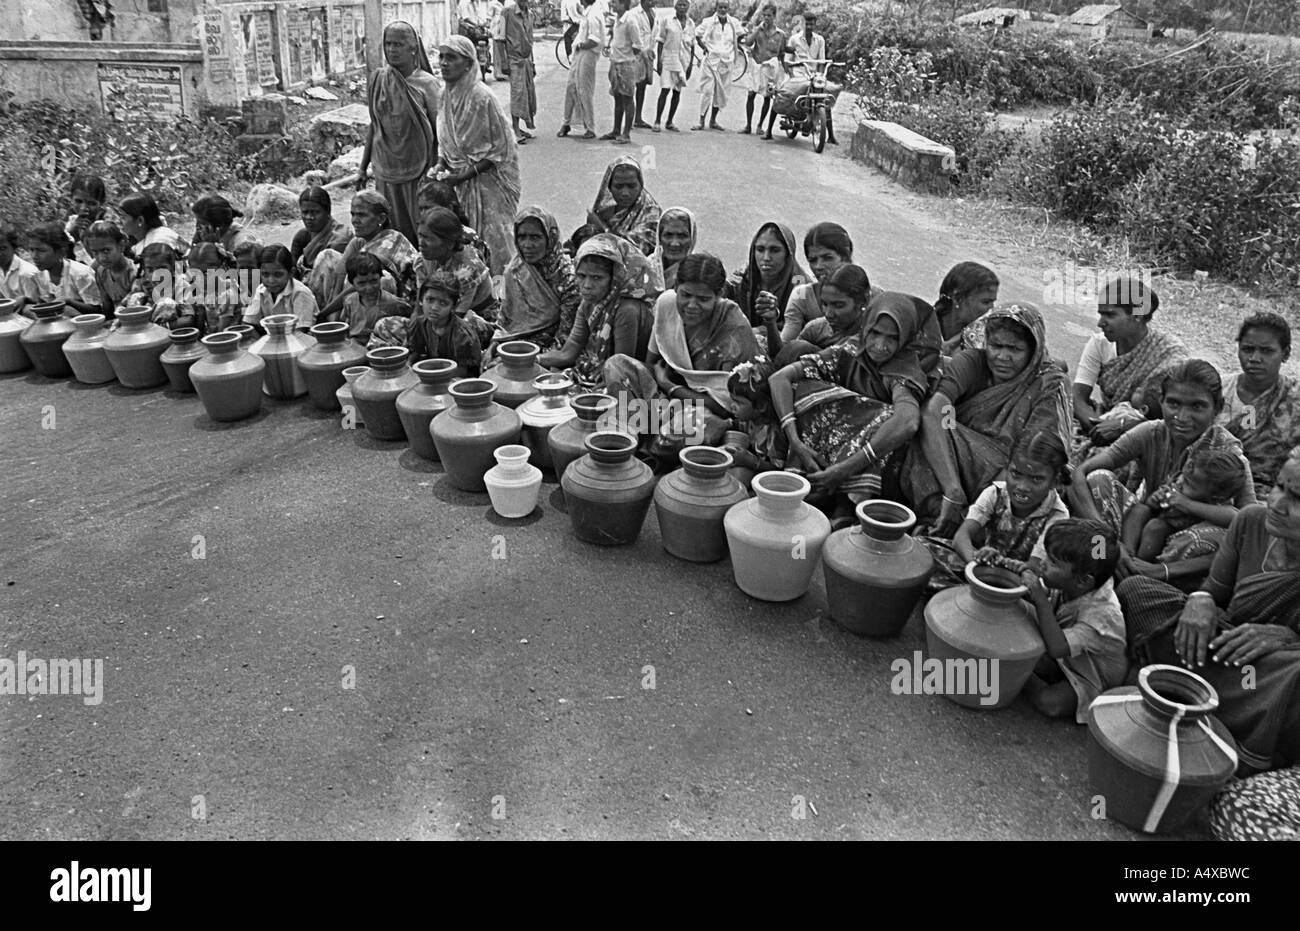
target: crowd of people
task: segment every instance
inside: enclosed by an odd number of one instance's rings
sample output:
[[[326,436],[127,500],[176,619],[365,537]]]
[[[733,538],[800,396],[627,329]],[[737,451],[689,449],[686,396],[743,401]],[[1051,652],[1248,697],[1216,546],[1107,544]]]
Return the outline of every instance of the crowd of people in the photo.
[[[814,502],[840,526],[851,524],[854,503],[881,497],[905,503],[919,515],[918,535],[937,557],[932,589],[957,584],[971,560],[1010,568],[1028,588],[1048,651],[1025,690],[1031,705],[1046,715],[1083,722],[1092,698],[1129,680],[1143,663],[1169,661],[1192,666],[1220,693],[1219,717],[1236,739],[1243,776],[1300,764],[1300,384],[1280,371],[1291,350],[1291,329],[1283,316],[1259,312],[1240,321],[1236,340],[1241,371],[1223,374],[1163,327],[1159,295],[1141,278],[1115,278],[1098,295],[1098,333],[1089,340],[1072,376],[1049,348],[1048,318],[1030,302],[999,302],[999,275],[983,264],[961,260],[945,273],[934,299],[874,287],[846,229],[832,220],[812,224],[802,236],[775,219],[755,231],[743,266],[730,271],[707,249],[708,231],[689,207],[660,208],[636,159],[624,154],[605,169],[584,225],[566,237],[547,208],[519,205],[516,134],[482,78],[472,41],[453,36],[439,48],[442,85],[433,93],[426,56],[412,27],[398,22],[384,32],[387,65],[370,82],[373,128],[366,153],[379,187],[352,196],[349,226],[333,219],[329,191],[313,185],[300,192],[302,225],[288,246],[258,243],[239,225],[240,211],[217,193],[195,200],[193,244],[167,226],[148,192],[130,192],[113,209],[101,178],[78,175],[70,186],[71,217],[21,231],[0,221],[0,296],[27,304],[62,300],[71,315],[147,304],[159,323],[210,332],[288,312],[305,328],[330,319],[350,323],[352,337],[372,347],[400,344],[418,358],[449,358],[468,376],[496,363],[495,348],[506,339],[536,342],[542,367],[568,373],[577,386],[676,411],[642,442],[641,454],[658,466],[689,441],[725,446],[745,474],[788,469],[808,477]],[[1292,770],[1266,775],[1221,807],[1223,834],[1258,831],[1263,816],[1241,799],[1295,784]],[[189,295],[160,286],[198,270],[206,286]],[[239,287],[240,273],[256,276],[256,288]]]

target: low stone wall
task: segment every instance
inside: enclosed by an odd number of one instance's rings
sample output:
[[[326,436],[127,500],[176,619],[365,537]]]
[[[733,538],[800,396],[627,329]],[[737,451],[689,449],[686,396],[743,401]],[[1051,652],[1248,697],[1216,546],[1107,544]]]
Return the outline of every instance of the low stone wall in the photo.
[[[952,191],[952,177],[955,166],[955,151],[949,147],[939,144],[895,123],[883,121],[864,120],[859,123],[852,140],[851,155],[855,160],[874,165],[894,180],[912,189],[935,194],[946,194]]]

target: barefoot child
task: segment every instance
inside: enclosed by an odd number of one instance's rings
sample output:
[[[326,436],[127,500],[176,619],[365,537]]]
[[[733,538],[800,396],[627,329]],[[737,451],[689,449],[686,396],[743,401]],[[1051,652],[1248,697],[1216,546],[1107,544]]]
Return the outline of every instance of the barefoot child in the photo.
[[[38,281],[39,270],[30,262],[20,257],[16,252],[21,240],[21,234],[15,226],[0,224],[0,299],[17,301],[22,309],[22,305],[39,303],[41,299]]]
[[[263,318],[278,314],[293,314],[298,318],[297,329],[304,330],[314,325],[318,307],[312,291],[295,277],[295,263],[289,249],[282,245],[272,245],[262,249],[258,256],[259,283],[250,302],[244,312],[242,323],[259,325]]]
[[[1172,535],[1207,520],[1214,524],[1211,508],[1232,506],[1246,479],[1244,463],[1239,453],[1227,449],[1202,449],[1189,461],[1183,474],[1177,480],[1158,489],[1143,502],[1135,503],[1124,517],[1124,543],[1141,559],[1151,562],[1162,561],[1167,540]]]
[[[1126,627],[1112,579],[1120,554],[1119,539],[1109,527],[1098,522],[1072,518],[1056,522],[1046,530],[1042,568],[1028,567],[1021,572],[1021,581],[1029,590],[1026,596],[1035,609],[1039,630],[1047,649],[1023,689],[1030,703],[1042,714],[1058,718],[1073,715],[1078,723],[1086,723],[1086,712],[1093,699],[1106,690],[1122,685],[1128,672]]]
[[[134,288],[138,272],[137,265],[125,254],[130,241],[116,224],[110,221],[101,220],[93,223],[87,228],[82,239],[83,246],[92,259],[91,267],[101,296],[102,311],[107,319],[112,320],[118,307],[125,306],[123,302]]]
[[[38,272],[37,281],[42,301],[63,301],[67,308],[65,312],[74,315],[101,312],[102,302],[93,271],[86,265],[71,259],[73,244],[61,224],[53,223],[35,227],[29,234],[29,249]]]
[[[345,322],[350,325],[349,336],[363,344],[369,341],[377,321],[387,316],[410,317],[411,310],[408,304],[382,288],[383,266],[377,257],[369,253],[359,252],[347,261],[346,268],[348,282],[354,290],[346,295],[343,302],[343,308],[336,314],[331,315],[329,319]]]

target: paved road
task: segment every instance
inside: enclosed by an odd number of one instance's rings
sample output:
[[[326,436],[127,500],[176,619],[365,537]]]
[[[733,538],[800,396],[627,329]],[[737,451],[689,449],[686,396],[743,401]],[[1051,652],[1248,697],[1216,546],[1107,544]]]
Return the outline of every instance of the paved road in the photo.
[[[695,567],[664,554],[653,515],[636,546],[609,551],[577,543],[548,483],[538,517],[523,525],[494,518],[485,496],[460,493],[400,444],[376,442],[299,403],[268,403],[262,416],[238,425],[213,425],[193,397],[46,381],[30,373],[0,378],[5,563],[0,598],[0,656],[104,658],[104,701],[92,706],[75,697],[0,696],[0,836],[7,838],[453,838],[457,837],[1128,838],[1127,829],[1090,818],[1083,728],[1041,720],[1022,703],[999,713],[968,712],[938,697],[892,695],[890,663],[925,647],[918,620],[895,642],[859,640],[826,619],[820,574],[811,594],[786,607],[753,602],[733,587],[728,564]],[[691,203],[702,213],[703,245],[735,266],[758,223],[779,216],[801,231],[823,217],[843,221],[876,279],[929,294],[948,263],[972,255],[970,233],[946,227],[941,205],[903,193],[837,154],[814,156],[807,142],[765,144],[731,134],[643,135],[637,141],[654,147],[650,185],[662,204]],[[540,55],[541,138],[523,150],[525,201],[552,204],[567,230],[579,223],[604,165],[620,148],[553,138],[563,77]],[[1034,297],[1041,273],[1000,268],[1012,296]]]

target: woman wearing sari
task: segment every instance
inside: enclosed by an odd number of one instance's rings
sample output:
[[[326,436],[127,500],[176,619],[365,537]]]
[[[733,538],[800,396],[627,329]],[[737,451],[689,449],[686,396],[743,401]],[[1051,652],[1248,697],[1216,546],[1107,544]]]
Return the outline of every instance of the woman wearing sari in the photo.
[[[564,251],[557,222],[552,214],[537,205],[522,208],[515,219],[514,232],[517,253],[505,270],[504,283],[504,298],[493,342],[520,339],[531,341],[546,349],[558,349],[564,346],[574,322],[580,299],[572,260]]]
[[[453,36],[440,45],[440,68],[445,84],[439,121],[440,153],[436,176],[453,184],[471,225],[489,244],[492,276],[500,276],[514,255],[512,222],[517,212],[520,188],[516,141],[511,125],[495,96],[482,82],[473,43],[463,36]]]
[[[814,280],[794,288],[785,308],[785,316],[781,337],[783,343],[797,339],[805,326],[824,314],[820,304],[821,285],[838,267],[853,263],[853,244],[847,230],[832,221],[815,224],[805,235],[803,245],[805,258]]]
[[[429,167],[438,159],[437,117],[440,108],[442,89],[434,76],[426,51],[415,30],[409,23],[398,21],[385,26],[382,41],[386,64],[372,75],[368,86],[369,129],[359,168],[357,188],[364,188],[368,169],[373,165],[376,188],[390,202],[392,225],[410,241],[415,241],[419,217],[417,198],[419,185]]]
[[[819,498],[844,493],[855,499],[880,496],[882,470],[892,454],[910,442],[919,427],[921,402],[929,384],[914,351],[907,348],[915,337],[918,321],[914,301],[906,295],[887,292],[869,302],[866,322],[860,336],[796,361],[775,372],[768,381],[772,405],[789,447],[785,467],[806,470]]]
[[[614,355],[606,364],[605,373],[608,392],[645,401],[665,399],[682,403],[680,418],[671,413],[666,424],[660,424],[659,436],[692,437],[708,445],[720,440],[735,413],[735,404],[726,386],[733,368],[758,356],[759,349],[752,330],[735,303],[721,296],[726,283],[725,270],[716,256],[694,252],[680,262],[676,289],[662,293],[655,304],[653,329],[645,363],[626,355]]]
[[[374,255],[384,266],[384,288],[404,299],[414,301],[416,297],[414,268],[420,254],[408,239],[389,224],[390,209],[386,198],[374,191],[361,191],[353,196],[350,211],[355,234],[341,255],[328,247],[319,253],[306,282],[314,294],[323,294],[327,299],[320,314],[325,317],[342,309],[343,299],[352,291],[345,278],[346,263],[354,255],[364,252]]]
[[[332,203],[329,193],[322,186],[312,185],[302,191],[299,200],[303,228],[294,235],[290,248],[301,281],[309,281],[312,268],[319,255],[326,249],[332,250],[341,255],[346,249],[354,234],[350,225],[340,223],[332,217]],[[325,306],[328,302],[323,295],[314,291],[319,306]]]
[[[681,260],[696,249],[698,229],[695,214],[685,207],[670,207],[661,214],[657,227],[657,244],[650,257],[654,289],[659,292],[675,288],[677,267]]]
[[[1017,438],[1023,433],[1043,430],[1057,434],[1068,448],[1070,437],[1070,416],[1065,369],[1047,353],[1045,321],[1036,306],[1021,302],[990,312],[986,319],[986,347],[982,350],[961,350],[952,357],[924,411],[919,440],[909,449],[902,471],[901,491],[922,516],[934,520],[933,535],[945,536],[958,528],[964,511],[1005,468]]]
[[[606,169],[593,206],[588,213],[588,223],[606,232],[621,236],[632,242],[647,256],[654,252],[658,243],[658,225],[662,213],[656,199],[646,190],[641,166],[633,156],[625,155],[612,162]]]
[[[192,212],[196,221],[194,243],[214,243],[220,246],[228,253],[233,255],[240,244],[253,239],[235,219],[244,216],[226,198],[218,194],[206,194],[196,200],[192,206]]]
[[[802,356],[815,353],[855,337],[861,333],[866,322],[867,308],[872,296],[872,287],[865,270],[852,263],[838,266],[822,283],[819,303],[822,315],[806,324],[795,339],[784,342],[775,362],[780,367]]]
[[[570,330],[561,349],[542,353],[537,360],[543,367],[566,370],[576,385],[585,390],[600,389],[608,379],[608,364],[613,357],[635,360],[639,366],[646,359],[651,336],[650,273],[648,261],[628,240],[606,233],[588,238],[577,250],[575,275],[577,292],[581,300]]]
[[[745,271],[734,275],[728,280],[725,296],[737,303],[750,326],[762,331],[767,355],[774,356],[780,349],[785,310],[794,288],[811,280],[797,261],[794,236],[790,228],[776,221],[762,224],[751,243]]]
[[[1228,377],[1223,383],[1224,407],[1215,421],[1240,440],[1254,477],[1257,498],[1263,500],[1271,489],[1282,465],[1300,439],[1300,387],[1294,378],[1280,374],[1281,365],[1289,358],[1291,342],[1290,326],[1282,316],[1265,312],[1250,316],[1242,323],[1237,337],[1238,357],[1243,372]]]
[[[1130,651],[1136,662],[1182,664],[1206,679],[1218,693],[1219,704],[1215,714],[1237,741],[1239,776],[1300,763],[1300,449],[1296,449],[1282,466],[1266,504],[1243,507],[1232,521],[1204,582],[1191,595],[1161,581],[1136,575],[1124,579],[1116,589],[1126,620]]]
[[[1072,514],[1109,524],[1123,540],[1124,519],[1131,507],[1157,493],[1178,489],[1186,466],[1202,450],[1229,450],[1241,456],[1241,441],[1213,421],[1223,407],[1220,376],[1210,363],[1195,358],[1180,364],[1164,376],[1161,386],[1162,420],[1141,423],[1121,436],[1115,443],[1093,454],[1074,470],[1070,493]],[[1122,541],[1118,576],[1139,575],[1189,588],[1202,580],[1235,513],[1257,501],[1249,463],[1242,457],[1247,480],[1230,505],[1200,505],[1200,522],[1168,537],[1164,562],[1150,562],[1137,558]],[[1117,479],[1114,471],[1131,463],[1146,490],[1141,500]]]

